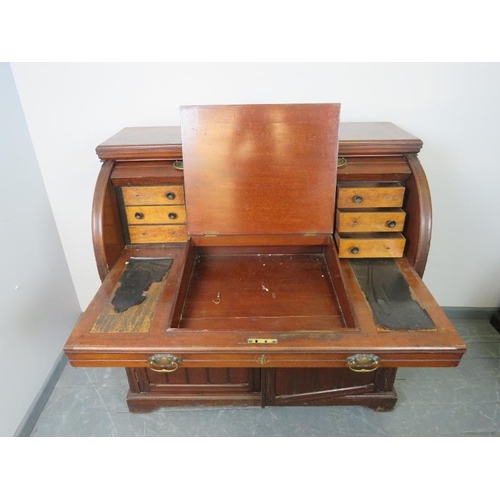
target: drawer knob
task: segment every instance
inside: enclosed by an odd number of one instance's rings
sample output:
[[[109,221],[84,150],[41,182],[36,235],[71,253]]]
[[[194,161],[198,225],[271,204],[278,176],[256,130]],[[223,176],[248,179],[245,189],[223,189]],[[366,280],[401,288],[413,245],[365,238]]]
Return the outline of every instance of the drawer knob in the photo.
[[[134,215],[135,218],[140,220],[144,218],[144,214],[141,212],[136,212]]]
[[[379,367],[380,361],[380,357],[373,354],[357,354],[347,358],[347,362],[348,366],[352,371],[357,372],[370,372],[374,371]]]
[[[397,224],[395,220],[389,220],[386,222],[386,226],[390,228],[392,228],[396,227],[396,223]]]
[[[363,202],[363,197],[359,195],[355,195],[354,197],[353,195],[352,201],[357,204],[359,204]]]
[[[179,367],[182,360],[174,355],[168,354],[156,354],[148,358],[148,367],[152,370],[156,372],[164,373],[168,373],[176,371]]]
[[[178,217],[177,213],[172,212],[168,214],[168,218],[172,220],[178,219],[176,218]]]
[[[173,200],[177,197],[176,196],[174,192],[169,192],[166,194],[166,198],[170,200]]]
[[[350,249],[351,254],[358,254],[360,250],[358,246],[357,248],[356,246]]]

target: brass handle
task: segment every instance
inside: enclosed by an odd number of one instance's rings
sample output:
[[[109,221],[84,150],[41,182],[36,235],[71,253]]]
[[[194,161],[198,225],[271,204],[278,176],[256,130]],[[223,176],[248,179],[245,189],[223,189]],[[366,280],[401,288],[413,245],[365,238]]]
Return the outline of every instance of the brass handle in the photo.
[[[172,220],[178,219],[176,218],[178,217],[176,213],[172,212],[168,214],[168,218]]]
[[[170,200],[173,200],[177,197],[176,196],[174,192],[169,192],[166,194],[166,198]]]
[[[156,354],[148,358],[148,367],[153,371],[163,373],[168,373],[176,371],[179,367],[182,360],[179,358],[170,354]]]
[[[373,354],[357,354],[347,358],[347,362],[349,369],[355,372],[371,372],[376,370],[379,366],[380,361],[380,357]]]
[[[360,250],[359,247],[355,246],[350,249],[351,254],[358,254]]]
[[[142,219],[144,218],[144,214],[141,212],[136,212],[134,215],[135,218],[138,219]]]
[[[338,168],[345,168],[343,167],[347,166],[348,160],[344,157],[338,157]]]
[[[356,195],[352,197],[352,201],[357,204],[359,204],[363,202],[363,197],[359,195]]]
[[[183,170],[183,161],[181,160],[175,160],[172,165],[174,169],[179,170]]]
[[[390,228],[392,228],[396,227],[396,221],[394,220],[389,220],[386,222],[386,226]]]

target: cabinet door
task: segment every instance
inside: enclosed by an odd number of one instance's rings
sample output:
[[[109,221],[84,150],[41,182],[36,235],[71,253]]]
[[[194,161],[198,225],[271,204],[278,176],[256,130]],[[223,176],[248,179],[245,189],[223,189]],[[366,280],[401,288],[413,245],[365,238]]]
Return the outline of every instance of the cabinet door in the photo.
[[[130,391],[127,397],[127,402],[131,411],[140,412],[149,411],[166,406],[196,405],[213,406],[228,405],[249,406],[261,404],[261,369],[229,368],[182,368],[170,373],[159,373],[150,369],[130,368],[127,372],[130,384]]]
[[[263,405],[268,406],[312,406],[335,405],[364,405],[380,410],[388,410],[393,408],[398,399],[393,386],[397,369],[379,369],[373,372],[365,373],[356,373],[344,368],[297,368],[276,368],[262,371]]]

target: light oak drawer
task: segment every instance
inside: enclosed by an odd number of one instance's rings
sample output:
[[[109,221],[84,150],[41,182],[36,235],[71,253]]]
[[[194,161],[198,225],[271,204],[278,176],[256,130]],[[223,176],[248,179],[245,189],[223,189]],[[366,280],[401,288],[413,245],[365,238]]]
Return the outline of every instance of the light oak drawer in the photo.
[[[184,189],[182,185],[169,185],[167,186],[157,186],[123,187],[122,192],[125,205],[175,205],[184,204]]]
[[[367,232],[403,232],[406,213],[401,209],[359,209],[353,211],[337,210],[336,219],[336,230],[340,233]]]
[[[378,234],[370,233],[356,234],[342,233],[344,234],[335,233],[335,240],[337,245],[339,257],[342,258],[398,258],[403,256],[406,239],[400,233]]]
[[[159,243],[182,242],[187,241],[187,229],[186,225],[178,224],[180,225],[156,225],[146,226],[148,225],[129,226],[128,231],[129,229],[130,240],[131,244],[148,243]]]
[[[338,187],[337,208],[354,208],[377,207],[401,207],[403,203],[405,187],[396,183],[391,184],[387,183],[365,183],[357,185],[350,185],[346,183]]]
[[[128,225],[155,224],[186,224],[186,210],[184,205],[168,205],[166,206],[126,206],[125,209]]]

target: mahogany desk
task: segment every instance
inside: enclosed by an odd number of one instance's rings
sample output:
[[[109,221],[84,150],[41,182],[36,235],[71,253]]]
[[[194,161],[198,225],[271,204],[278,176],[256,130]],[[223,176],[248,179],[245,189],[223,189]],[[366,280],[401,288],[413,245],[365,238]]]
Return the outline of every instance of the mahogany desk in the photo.
[[[417,156],[423,142],[390,123],[341,123],[338,138],[338,166],[331,136],[324,140],[327,153],[314,159],[317,171],[308,170],[308,146],[295,141],[278,150],[295,166],[289,176],[302,176],[289,185],[278,167],[262,163],[262,168],[250,169],[246,178],[230,169],[211,175],[218,166],[207,168],[206,150],[195,149],[201,132],[195,126],[184,133],[184,165],[180,127],[126,128],[96,148],[103,163],[97,180],[92,215],[94,249],[102,286],[64,347],[73,367],[125,367],[129,383],[128,405],[131,411],[149,411],[166,405],[365,405],[378,410],[392,409],[397,401],[394,384],[397,367],[456,367],[467,348],[422,281],[431,239],[431,199],[425,174]],[[118,313],[112,302],[132,261],[147,283],[139,293],[141,302]],[[253,143],[239,133],[231,149],[232,161],[236,151],[246,159]],[[277,209],[270,209],[267,198],[277,191],[291,196],[273,199]],[[237,233],[246,224],[243,236],[218,231],[233,224]],[[275,225],[280,210],[297,215]],[[151,262],[161,267],[144,270]],[[245,184],[239,192],[230,186]],[[284,227],[297,219],[297,227]],[[205,140],[204,147],[215,147]]]

